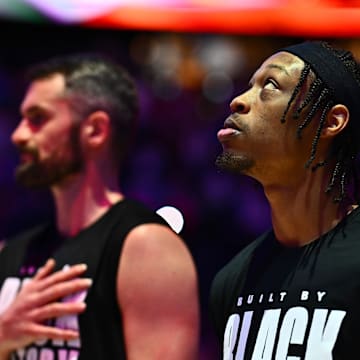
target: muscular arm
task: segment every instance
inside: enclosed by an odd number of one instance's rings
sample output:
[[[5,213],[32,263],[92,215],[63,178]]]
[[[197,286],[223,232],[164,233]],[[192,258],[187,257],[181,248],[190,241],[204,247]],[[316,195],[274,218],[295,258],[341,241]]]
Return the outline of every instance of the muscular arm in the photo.
[[[199,324],[199,308],[197,274],[192,258],[186,246],[176,234],[164,226],[156,224],[145,224],[133,229],[126,239],[123,250],[117,278],[117,296],[123,317],[125,341],[128,360],[152,359],[173,360],[194,360],[198,358]]]

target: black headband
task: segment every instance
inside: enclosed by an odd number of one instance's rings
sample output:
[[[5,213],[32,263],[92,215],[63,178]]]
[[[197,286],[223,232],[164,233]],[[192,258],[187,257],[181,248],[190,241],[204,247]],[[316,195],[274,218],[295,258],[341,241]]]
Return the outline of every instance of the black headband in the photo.
[[[342,61],[335,55],[333,51],[325,46],[321,42],[313,41],[309,41],[281,49],[278,51],[285,51],[297,56],[310,66],[315,73],[333,93],[335,102],[347,106],[350,112],[352,119],[350,122],[350,127],[355,128],[355,123],[360,120],[360,87],[351,71],[347,69]],[[359,139],[360,134],[353,134]]]

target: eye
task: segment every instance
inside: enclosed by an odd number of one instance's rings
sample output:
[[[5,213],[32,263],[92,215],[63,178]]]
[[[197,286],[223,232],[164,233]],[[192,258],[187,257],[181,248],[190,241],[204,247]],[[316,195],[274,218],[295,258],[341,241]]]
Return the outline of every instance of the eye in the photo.
[[[278,85],[276,81],[275,80],[271,78],[267,78],[264,83],[264,89],[275,90],[273,89],[278,89]]]
[[[47,116],[45,114],[37,113],[36,114],[32,114],[27,117],[29,122],[32,126],[37,127],[41,126],[47,120]]]

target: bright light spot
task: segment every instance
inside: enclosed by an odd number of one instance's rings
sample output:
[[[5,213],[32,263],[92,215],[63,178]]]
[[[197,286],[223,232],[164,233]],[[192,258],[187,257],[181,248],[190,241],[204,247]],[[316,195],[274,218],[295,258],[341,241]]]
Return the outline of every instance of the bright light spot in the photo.
[[[184,223],[184,218],[182,214],[179,210],[174,207],[170,206],[164,206],[156,211],[156,213],[162,217],[170,226],[176,233],[180,233],[183,227]]]

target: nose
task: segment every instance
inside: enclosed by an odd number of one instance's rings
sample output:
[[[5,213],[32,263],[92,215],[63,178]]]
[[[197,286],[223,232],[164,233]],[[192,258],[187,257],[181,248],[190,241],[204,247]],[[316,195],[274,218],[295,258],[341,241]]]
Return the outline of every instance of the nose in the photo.
[[[245,94],[243,94],[236,97],[231,101],[230,105],[230,109],[232,113],[241,113],[243,114],[249,112],[250,108],[249,102],[247,101],[244,95]]]
[[[27,142],[30,137],[30,130],[28,126],[27,127],[26,122],[25,120],[21,120],[17,127],[16,127],[11,135],[11,139],[13,144],[19,146],[23,145]]]

